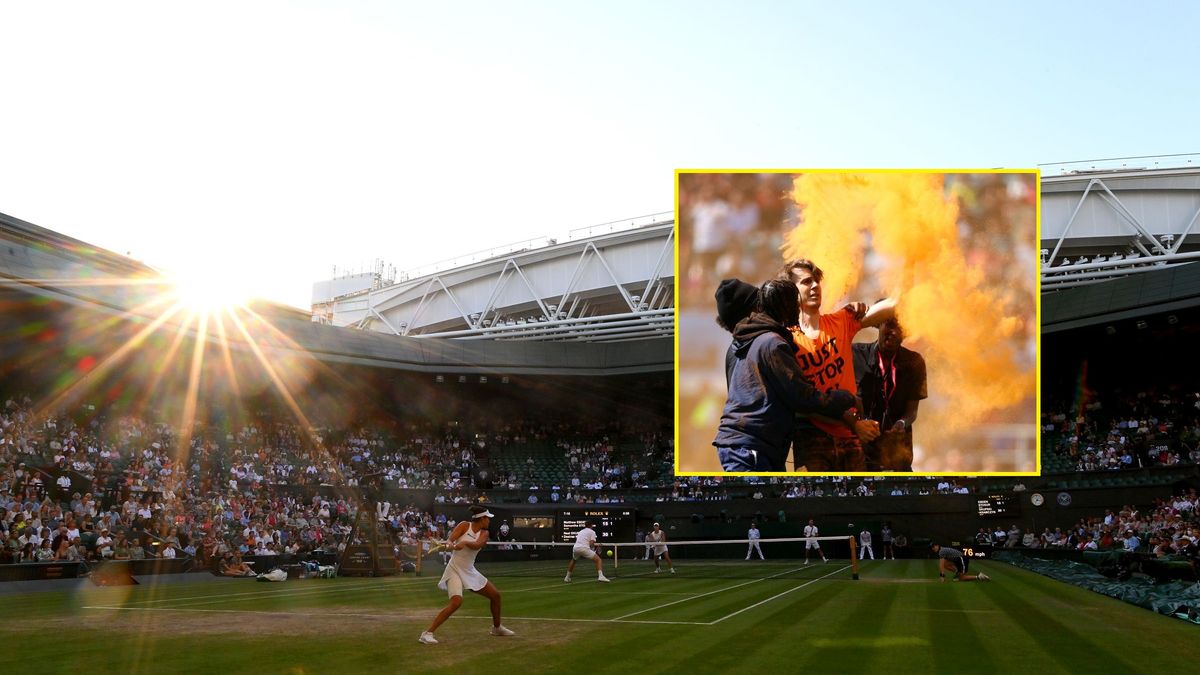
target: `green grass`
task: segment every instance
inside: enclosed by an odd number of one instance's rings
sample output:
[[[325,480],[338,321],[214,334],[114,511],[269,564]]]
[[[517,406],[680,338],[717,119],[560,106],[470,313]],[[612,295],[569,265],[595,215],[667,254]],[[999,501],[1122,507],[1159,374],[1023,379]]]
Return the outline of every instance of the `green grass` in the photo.
[[[83,580],[76,590],[0,596],[0,672],[284,672],[307,673],[398,672],[564,672],[576,667],[587,673],[797,672],[809,666],[840,673],[915,672],[932,673],[1191,672],[1200,654],[1199,627],[995,562],[977,565],[995,578],[991,583],[937,582],[933,561],[867,561],[858,582],[851,580],[844,561],[801,568],[793,562],[743,563],[711,566],[680,560],[678,576],[645,574],[646,568],[623,567],[624,576],[602,585],[580,567],[572,584],[561,582],[562,565],[479,565],[504,594],[505,624],[519,633],[513,638],[490,637],[487,600],[473,594],[437,634],[441,645],[423,646],[415,639],[446,600],[433,577],[411,578],[311,580],[267,585],[246,580],[98,588]]]

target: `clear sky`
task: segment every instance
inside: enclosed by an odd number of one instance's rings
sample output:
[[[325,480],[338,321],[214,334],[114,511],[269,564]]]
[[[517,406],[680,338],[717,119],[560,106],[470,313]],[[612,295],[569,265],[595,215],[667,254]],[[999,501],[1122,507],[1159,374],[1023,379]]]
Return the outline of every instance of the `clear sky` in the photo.
[[[426,2],[0,2],[0,211],[181,274],[211,274],[265,297],[307,309],[313,282],[379,258],[403,270],[474,251],[673,207],[673,169],[680,167],[1021,167],[1066,160],[1200,151],[1195,38],[1200,5],[1170,2],[959,3],[955,2]]]

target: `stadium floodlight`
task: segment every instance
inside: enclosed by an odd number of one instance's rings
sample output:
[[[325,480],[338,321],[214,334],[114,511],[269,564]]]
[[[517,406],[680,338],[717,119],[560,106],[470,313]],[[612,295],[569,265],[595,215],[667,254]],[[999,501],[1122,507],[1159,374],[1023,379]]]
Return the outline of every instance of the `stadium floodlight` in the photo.
[[[436,384],[437,383],[444,383],[445,379],[443,375],[437,375],[435,379]]]

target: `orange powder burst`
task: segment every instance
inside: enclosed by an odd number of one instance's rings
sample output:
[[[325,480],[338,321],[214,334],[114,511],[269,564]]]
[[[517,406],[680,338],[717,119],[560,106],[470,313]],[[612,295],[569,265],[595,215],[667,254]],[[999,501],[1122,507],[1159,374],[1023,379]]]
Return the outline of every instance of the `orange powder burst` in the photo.
[[[876,258],[877,285],[899,301],[898,312],[910,339],[905,345],[920,351],[927,361],[930,400],[922,404],[917,430],[935,455],[955,454],[944,446],[971,441],[954,438],[984,419],[1011,418],[1012,408],[1032,399],[1036,380],[1033,366],[1020,357],[1027,322],[1034,316],[1034,299],[1031,295],[1026,316],[1006,315],[1004,299],[1010,288],[986,285],[982,270],[971,267],[961,245],[957,202],[946,195],[942,174],[806,174],[795,179],[793,197],[801,211],[801,223],[788,234],[782,248],[784,259],[809,258],[825,270],[823,311],[830,311],[845,299],[872,302],[875,298],[846,297],[858,287],[863,271],[864,252],[869,244]],[[929,470],[959,470],[942,459],[923,467]],[[1032,411],[1024,419],[1011,421],[1032,421]],[[1014,275],[1025,273],[1022,268],[1013,270]]]

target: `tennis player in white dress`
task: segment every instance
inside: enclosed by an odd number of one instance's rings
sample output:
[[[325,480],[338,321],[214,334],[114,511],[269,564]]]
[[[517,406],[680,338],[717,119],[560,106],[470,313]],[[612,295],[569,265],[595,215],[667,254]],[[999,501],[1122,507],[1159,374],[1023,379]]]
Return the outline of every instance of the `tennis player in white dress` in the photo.
[[[426,644],[438,644],[433,633],[461,606],[464,588],[489,598],[493,623],[491,634],[497,636],[511,636],[515,633],[501,624],[501,595],[494,585],[475,568],[475,560],[479,551],[486,545],[489,536],[488,527],[493,516],[485,507],[471,506],[471,520],[461,522],[450,535],[446,546],[454,552],[438,584],[439,588],[448,591],[449,603],[437,615],[427,630],[420,635],[419,642]]]

